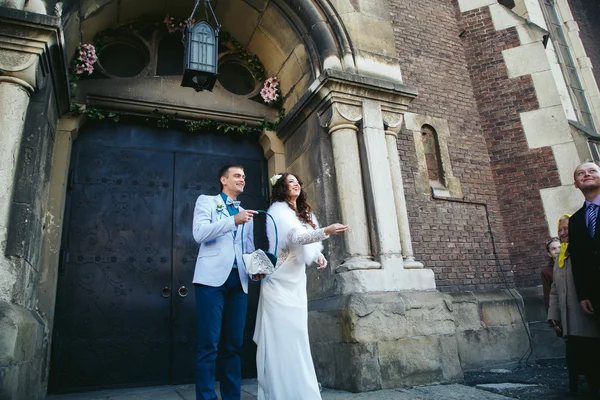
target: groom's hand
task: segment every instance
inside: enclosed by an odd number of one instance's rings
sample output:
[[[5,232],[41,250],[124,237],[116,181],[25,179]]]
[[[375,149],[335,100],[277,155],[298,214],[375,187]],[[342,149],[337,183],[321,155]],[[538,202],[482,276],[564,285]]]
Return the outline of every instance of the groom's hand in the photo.
[[[244,224],[248,222],[252,219],[254,215],[258,214],[258,212],[253,210],[243,210],[234,216],[234,221],[236,225],[239,225]]]
[[[266,274],[254,274],[250,276],[253,281],[259,281],[265,278],[266,276]]]

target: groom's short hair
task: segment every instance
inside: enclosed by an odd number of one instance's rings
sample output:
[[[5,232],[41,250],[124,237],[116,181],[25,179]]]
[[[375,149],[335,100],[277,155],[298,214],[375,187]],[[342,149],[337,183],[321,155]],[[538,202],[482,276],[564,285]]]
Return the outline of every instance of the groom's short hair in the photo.
[[[243,170],[244,170],[244,167],[240,165],[236,164],[229,164],[220,168],[218,175],[218,179],[221,189],[223,189],[223,186],[220,180],[221,177],[227,177],[228,173],[231,168],[239,168]]]

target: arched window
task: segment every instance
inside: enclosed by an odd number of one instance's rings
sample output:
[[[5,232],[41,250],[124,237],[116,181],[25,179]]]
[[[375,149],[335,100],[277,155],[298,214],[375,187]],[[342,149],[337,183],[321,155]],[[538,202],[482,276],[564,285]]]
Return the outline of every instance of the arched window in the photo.
[[[445,182],[444,171],[442,166],[440,148],[436,130],[431,125],[424,124],[421,129],[424,153],[427,167],[428,179],[432,182],[433,186],[441,186],[445,187]]]
[[[418,192],[427,195],[433,194],[442,197],[463,198],[461,181],[454,175],[450,159],[448,144],[450,140],[450,131],[448,123],[445,119],[406,112],[404,120],[405,128],[412,133],[415,146],[418,168],[415,178],[415,184]]]

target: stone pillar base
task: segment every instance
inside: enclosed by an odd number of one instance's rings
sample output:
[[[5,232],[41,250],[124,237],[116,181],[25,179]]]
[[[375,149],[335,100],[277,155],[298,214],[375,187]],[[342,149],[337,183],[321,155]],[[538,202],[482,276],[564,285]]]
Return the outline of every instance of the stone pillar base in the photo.
[[[530,348],[526,326],[520,318],[518,304],[524,304],[528,326],[537,326],[539,340],[533,340],[534,354],[531,359],[564,357],[564,343],[554,336],[550,327],[540,325],[543,312],[540,289],[533,287],[528,295],[513,290],[515,297],[507,290],[484,292],[443,293],[430,291],[371,293],[357,293],[314,301],[309,304],[309,334],[313,359],[319,381],[327,387],[355,392],[359,392],[427,384],[459,381],[463,379],[463,371],[494,366],[514,366]],[[544,348],[543,355],[535,349]],[[370,276],[380,271],[368,271]]]
[[[420,262],[416,261],[413,257],[408,258],[404,259],[403,265],[405,269],[419,269],[424,268],[424,265]]]
[[[2,383],[0,387],[0,399],[28,399],[35,400],[44,398],[45,394],[39,384],[40,379],[44,365],[43,355],[44,325],[40,318],[33,314],[27,309],[17,305],[0,301],[0,379]]]
[[[352,257],[344,261],[340,266],[335,269],[337,273],[345,272],[355,270],[362,270],[379,269],[381,268],[381,264],[369,258],[357,256],[358,257]]]
[[[335,276],[340,288],[340,293],[346,294],[350,293],[381,292],[413,291],[417,290],[424,291],[436,289],[434,275],[433,271],[428,269],[404,269],[400,266],[396,265],[389,268],[377,269],[361,269],[341,271],[339,267]]]

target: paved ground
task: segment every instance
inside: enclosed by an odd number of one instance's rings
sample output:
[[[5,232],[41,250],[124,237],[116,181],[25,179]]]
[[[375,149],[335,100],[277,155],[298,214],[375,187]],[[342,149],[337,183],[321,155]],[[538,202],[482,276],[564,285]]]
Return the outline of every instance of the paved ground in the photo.
[[[567,373],[563,360],[537,365],[532,365],[509,369],[496,369],[467,372],[463,384],[433,385],[410,388],[383,390],[358,394],[334,390],[325,388],[322,393],[323,400],[487,400],[506,400],[511,399],[534,400],[585,399],[590,397],[581,396],[569,396],[568,391]],[[131,389],[91,392],[75,394],[49,396],[47,400],[195,400],[193,384],[176,386],[151,387]],[[257,384],[255,380],[244,380],[242,388],[242,400],[256,399]],[[582,377],[581,384],[582,390],[586,389],[585,381]]]

